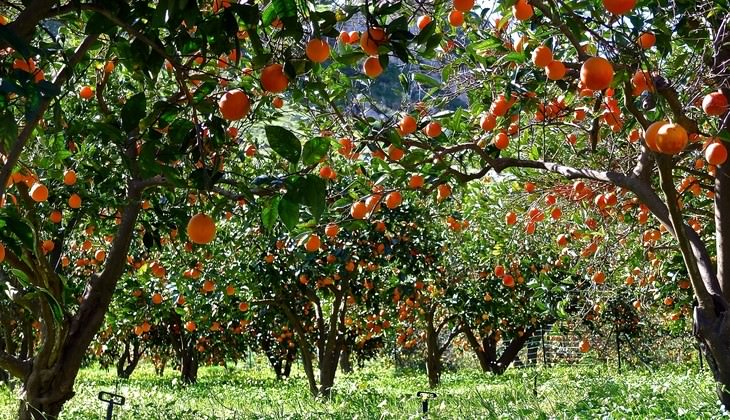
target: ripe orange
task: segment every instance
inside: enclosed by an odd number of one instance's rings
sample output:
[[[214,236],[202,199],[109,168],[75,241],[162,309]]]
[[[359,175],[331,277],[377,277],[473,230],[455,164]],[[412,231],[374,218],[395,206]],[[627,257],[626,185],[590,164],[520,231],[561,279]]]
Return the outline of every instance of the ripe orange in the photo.
[[[540,67],[545,67],[549,65],[553,60],[553,55],[551,50],[548,46],[540,45],[536,49],[532,51],[532,61],[535,66]]]
[[[435,121],[431,121],[426,125],[424,129],[424,133],[429,137],[434,138],[439,136],[442,132],[442,128],[439,122]]]
[[[506,133],[502,132],[500,132],[494,137],[493,142],[496,148],[500,150],[502,150],[506,149],[509,145],[509,139]]]
[[[305,249],[309,252],[313,252],[318,251],[321,245],[321,241],[318,235],[314,234],[311,234],[308,238],[305,243]]]
[[[99,261],[100,262],[104,261],[106,257],[106,253],[105,251],[100,249],[96,251],[94,256],[95,260]]]
[[[668,124],[668,121],[664,120],[660,120],[653,123],[648,127],[644,133],[644,139],[647,146],[650,150],[654,151],[658,151],[657,146],[657,134],[659,129],[664,125]]]
[[[57,210],[53,210],[50,214],[49,218],[51,221],[51,222],[56,224],[61,223],[62,219],[62,214],[61,212]]]
[[[321,63],[325,61],[329,58],[330,52],[330,48],[328,44],[325,40],[315,38],[310,40],[307,44],[306,49],[306,56],[312,61],[317,63]]]
[[[515,286],[515,282],[513,276],[508,274],[505,274],[502,278],[503,285],[507,287],[512,288]]]
[[[405,152],[404,150],[399,148],[393,144],[391,144],[388,148],[388,156],[391,160],[396,161],[398,161],[403,158]]]
[[[324,166],[320,169],[319,174],[319,176],[324,179],[334,179],[336,178],[336,174],[334,170],[329,166]]]
[[[399,124],[399,128],[404,135],[411,134],[417,130],[417,122],[415,118],[410,115],[406,114],[402,118]]]
[[[162,295],[158,292],[157,292],[153,294],[151,298],[151,302],[156,305],[158,305],[162,303],[163,299]]]
[[[603,0],[603,5],[606,10],[613,14],[617,15],[621,15],[625,14],[629,12],[634,8],[636,4],[636,0]]]
[[[224,119],[229,120],[239,120],[245,117],[248,113],[250,109],[250,102],[246,93],[239,89],[235,89],[224,94],[220,99],[218,103],[219,109]]]
[[[335,223],[329,223],[325,228],[325,232],[326,236],[331,237],[336,237],[340,231],[340,227]]]
[[[370,56],[374,56],[378,55],[378,47],[382,44],[386,42],[387,38],[386,34],[383,28],[377,27],[371,27],[364,31],[360,39],[360,45],[364,52]]]
[[[6,252],[5,247],[3,244],[0,244],[0,262],[2,262],[4,261]]]
[[[105,73],[112,73],[115,67],[115,66],[114,62],[110,60],[105,63],[104,68],[103,68]]]
[[[277,96],[272,99],[272,106],[277,109],[278,109],[282,108],[284,104],[284,100],[280,97]]]
[[[529,19],[533,16],[534,12],[533,7],[525,0],[518,0],[512,7],[512,12],[514,17],[520,21],[524,21]]]
[[[192,333],[193,332],[195,331],[197,327],[194,321],[187,321],[184,327],[187,331]]]
[[[417,25],[419,29],[419,30],[423,30],[428,24],[432,22],[432,20],[431,16],[427,15],[422,15],[424,16],[420,16],[417,20]]]
[[[424,179],[423,175],[415,174],[410,177],[408,186],[412,189],[416,189],[421,188],[424,184]]]
[[[480,121],[480,125],[483,130],[488,131],[492,131],[496,126],[496,117],[491,114],[487,113],[481,117]]]
[[[238,307],[239,311],[243,312],[247,312],[249,309],[249,304],[246,302],[241,302]]]
[[[599,272],[595,272],[592,277],[592,281],[597,284],[602,284],[604,283],[606,278],[605,274],[601,271],[597,271]]]
[[[657,150],[663,153],[673,155],[681,152],[686,146],[688,142],[688,135],[685,129],[679,124],[670,123],[662,125],[658,130],[656,137],[656,144]]]
[[[509,211],[505,216],[505,223],[508,225],[515,225],[517,221],[517,214],[513,212]]]
[[[370,56],[364,61],[363,66],[363,71],[367,76],[371,78],[375,78],[381,75],[383,71],[383,69],[377,56]]]
[[[549,80],[562,80],[566,73],[566,66],[560,61],[554,60],[548,64],[545,68],[546,74]]]
[[[389,209],[393,209],[399,207],[402,202],[402,197],[401,193],[397,191],[394,191],[386,195],[385,200],[386,205]]]
[[[613,79],[614,73],[613,67],[609,61],[601,57],[591,57],[584,62],[581,68],[580,75],[580,79],[584,87],[595,91],[608,88]]]
[[[452,191],[450,185],[446,184],[439,184],[437,188],[437,201],[441,202],[442,201],[446,199],[450,196]]]
[[[31,188],[29,192],[32,200],[36,202],[43,202],[47,201],[49,193],[48,188],[44,185],[38,182],[36,182]]]
[[[198,244],[206,244],[211,242],[215,238],[216,228],[214,220],[210,216],[200,213],[193,216],[189,221],[187,227],[187,233],[191,242]]]
[[[728,111],[728,100],[722,92],[718,91],[719,92],[713,92],[705,96],[702,102],[702,107],[705,113],[710,116],[718,116],[723,114]]]
[[[349,33],[345,31],[341,31],[339,36],[338,39],[342,44],[349,44],[351,43],[351,39]]]
[[[276,63],[266,66],[261,72],[261,76],[260,80],[263,89],[273,93],[278,93],[283,91],[287,88],[289,81],[283,70],[283,65]]]
[[[568,242],[568,236],[564,234],[559,234],[556,240],[558,244],[560,247],[564,247],[567,246]]]
[[[456,27],[462,26],[464,22],[464,17],[463,12],[462,12],[458,10],[453,10],[449,13],[448,18],[448,20],[450,25]]]
[[[649,32],[643,32],[637,39],[637,44],[643,49],[648,49],[655,45],[656,40],[656,36],[653,33]]]
[[[587,353],[591,348],[591,345],[589,341],[584,339],[585,340],[581,340],[579,344],[579,351],[583,353]]]
[[[710,165],[715,165],[715,166],[723,164],[727,160],[728,154],[727,149],[721,141],[717,141],[712,143],[706,148],[705,153],[705,158]]]
[[[367,208],[366,204],[362,201],[358,201],[354,203],[353,203],[350,210],[350,215],[355,219],[364,219],[367,213]]]
[[[80,89],[79,93],[79,97],[82,99],[87,100],[91,99],[94,95],[94,93],[91,87],[89,86],[84,86]]]
[[[471,10],[474,6],[475,2],[475,0],[454,0],[453,5],[454,9],[455,9],[462,12],[467,12]]]
[[[203,284],[202,289],[204,293],[209,293],[214,291],[216,287],[216,283],[211,280],[205,280]]]

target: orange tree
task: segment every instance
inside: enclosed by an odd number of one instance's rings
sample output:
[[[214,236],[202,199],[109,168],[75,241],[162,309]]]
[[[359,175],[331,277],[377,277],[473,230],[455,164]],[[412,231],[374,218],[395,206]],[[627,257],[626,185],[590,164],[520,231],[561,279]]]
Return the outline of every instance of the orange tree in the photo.
[[[727,322],[728,295],[727,278],[730,245],[723,239],[728,229],[728,184],[725,141],[730,139],[728,111],[728,32],[727,5],[699,1],[676,5],[661,0],[649,2],[579,1],[557,4],[535,0],[513,5],[509,0],[486,10],[472,10],[474,3],[458,1],[414,8],[413,20],[419,14],[428,14],[411,43],[421,47],[402,51],[401,27],[416,23],[398,15],[396,5],[387,14],[376,5],[365,14],[371,29],[354,50],[370,57],[363,62],[363,72],[370,78],[389,75],[386,70],[399,65],[388,58],[393,56],[408,62],[400,79],[406,91],[416,90],[424,99],[415,105],[406,100],[400,114],[367,105],[347,109],[357,123],[378,119],[378,128],[364,131],[359,139],[371,149],[398,148],[397,158],[407,170],[434,171],[462,182],[523,167],[516,173],[539,184],[555,182],[555,177],[590,180],[580,185],[576,194],[592,194],[592,186],[615,186],[620,206],[629,201],[646,217],[652,214],[678,245],[697,303],[694,312],[695,333],[701,342],[719,385],[718,393],[724,404],[730,404],[730,394],[723,391],[730,382],[730,329]],[[456,107],[451,101],[459,93],[467,97],[469,108]],[[689,224],[713,226],[697,233]],[[325,70],[336,74],[341,69],[334,65]],[[588,244],[589,255],[599,243]],[[434,50],[444,40],[439,54]],[[683,181],[691,173],[695,180]],[[360,79],[352,80],[355,90]]]

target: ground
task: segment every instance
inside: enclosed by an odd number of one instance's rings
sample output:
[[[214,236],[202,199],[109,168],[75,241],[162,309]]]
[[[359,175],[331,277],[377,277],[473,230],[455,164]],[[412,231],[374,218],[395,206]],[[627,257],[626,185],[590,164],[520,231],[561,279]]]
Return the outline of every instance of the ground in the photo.
[[[427,389],[427,379],[424,372],[396,370],[387,363],[380,361],[350,375],[339,375],[334,400],[326,403],[313,400],[308,394],[303,374],[298,369],[290,381],[277,381],[263,363],[243,363],[229,370],[219,367],[201,369],[199,384],[183,387],[177,382],[175,372],[169,371],[162,377],[156,377],[150,364],[141,366],[128,381],[117,380],[114,372],[91,368],[82,370],[76,386],[77,395],[66,407],[61,419],[81,419],[104,418],[105,408],[97,398],[99,390],[115,391],[127,397],[127,404],[116,412],[115,419],[243,419],[256,418],[279,419],[338,419],[417,418],[421,404],[415,392]],[[583,361],[580,365],[513,369],[498,378],[472,369],[461,369],[457,372],[444,374],[442,386],[436,390],[438,397],[430,406],[431,418],[498,418],[503,419],[542,418],[630,418],[716,418],[722,416],[713,391],[713,383],[708,370],[699,371],[696,364],[670,365],[655,369],[633,369],[618,373],[615,366]],[[16,405],[14,392],[2,387],[0,391],[0,419],[14,419]]]

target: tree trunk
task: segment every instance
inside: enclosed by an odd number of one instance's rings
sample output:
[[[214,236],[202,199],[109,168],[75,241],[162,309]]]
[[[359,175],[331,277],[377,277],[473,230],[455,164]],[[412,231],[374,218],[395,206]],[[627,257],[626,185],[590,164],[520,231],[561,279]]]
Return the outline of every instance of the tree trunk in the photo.
[[[348,374],[353,372],[353,367],[351,361],[351,350],[349,347],[345,347],[341,352],[340,357],[340,368],[344,374]]]
[[[198,355],[194,345],[192,343],[187,345],[183,346],[181,357],[181,379],[183,383],[189,384],[193,384],[197,382],[197,375],[199,363]]]
[[[129,342],[124,342],[124,350],[118,361],[116,367],[118,378],[128,379],[136,368],[144,352],[143,348],[141,351],[139,341],[135,340],[130,350],[130,346]]]
[[[439,347],[438,336],[434,323],[435,310],[428,310],[426,314],[426,365],[429,384],[430,388],[435,388],[440,383],[440,379],[442,368],[441,358],[442,354]]]

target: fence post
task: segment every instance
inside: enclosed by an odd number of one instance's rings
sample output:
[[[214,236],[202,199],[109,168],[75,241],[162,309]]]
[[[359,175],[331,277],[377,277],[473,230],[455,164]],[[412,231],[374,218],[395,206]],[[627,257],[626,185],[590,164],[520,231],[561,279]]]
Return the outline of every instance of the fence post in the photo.
[[[616,344],[618,363],[618,371],[620,374],[621,370],[621,358],[620,339],[620,333],[617,332],[616,335]]]
[[[546,350],[545,341],[545,332],[544,328],[541,328],[541,341],[543,356],[543,363],[545,367],[547,364]]]

